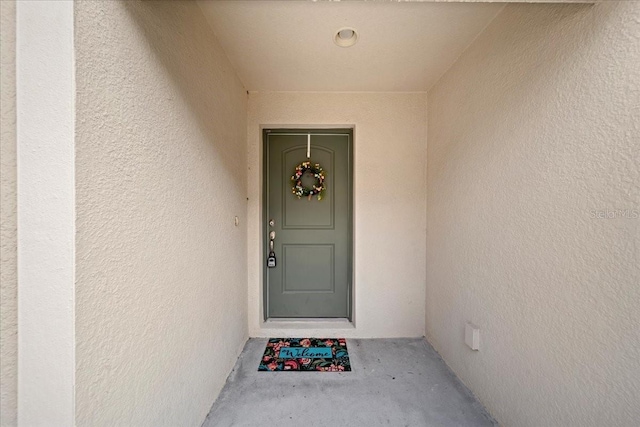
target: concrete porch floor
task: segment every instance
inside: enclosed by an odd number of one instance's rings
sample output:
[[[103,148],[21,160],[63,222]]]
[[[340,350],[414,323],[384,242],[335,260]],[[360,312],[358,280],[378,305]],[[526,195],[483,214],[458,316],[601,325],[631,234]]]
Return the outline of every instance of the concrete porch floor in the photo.
[[[267,339],[250,339],[246,344],[220,395],[204,422],[203,427],[245,426],[380,426],[493,426],[498,425],[484,408],[450,370],[425,339],[346,339],[353,372],[257,372],[258,366],[266,345]]]

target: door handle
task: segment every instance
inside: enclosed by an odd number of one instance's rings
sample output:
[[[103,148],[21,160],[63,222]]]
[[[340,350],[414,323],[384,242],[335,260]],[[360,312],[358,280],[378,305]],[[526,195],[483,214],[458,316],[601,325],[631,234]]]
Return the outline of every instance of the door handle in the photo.
[[[275,231],[271,231],[269,234],[269,248],[270,250],[269,255],[267,259],[267,266],[268,268],[272,268],[276,267],[276,259],[274,251],[274,242],[276,235]]]

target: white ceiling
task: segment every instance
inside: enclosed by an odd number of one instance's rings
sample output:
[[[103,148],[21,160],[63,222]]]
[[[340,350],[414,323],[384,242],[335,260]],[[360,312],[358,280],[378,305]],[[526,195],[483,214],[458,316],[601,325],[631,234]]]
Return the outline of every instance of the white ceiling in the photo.
[[[199,1],[200,5],[219,40],[247,89],[253,91],[426,91],[452,65],[460,54],[502,9],[503,4],[495,3],[358,2],[235,1]],[[334,44],[333,38],[336,31],[346,25],[358,29],[359,39],[355,46],[343,49]]]

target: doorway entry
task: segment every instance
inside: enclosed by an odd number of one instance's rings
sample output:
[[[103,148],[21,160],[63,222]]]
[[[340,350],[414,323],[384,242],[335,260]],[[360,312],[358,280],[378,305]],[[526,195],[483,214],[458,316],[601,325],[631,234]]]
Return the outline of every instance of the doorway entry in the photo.
[[[276,130],[270,129],[263,132],[265,166],[264,211],[265,256],[263,261],[265,280],[264,298],[265,318],[351,318],[352,267],[353,171],[353,129]]]

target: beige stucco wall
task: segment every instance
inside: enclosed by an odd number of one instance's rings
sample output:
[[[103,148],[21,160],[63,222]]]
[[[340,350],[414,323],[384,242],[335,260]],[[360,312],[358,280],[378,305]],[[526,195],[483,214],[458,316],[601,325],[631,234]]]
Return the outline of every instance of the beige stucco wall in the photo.
[[[106,1],[76,2],[77,117],[76,140],[77,239],[76,332],[77,349],[77,426],[201,426],[247,338],[246,243],[246,93],[195,2]],[[240,225],[234,226],[234,215],[239,217]]]
[[[17,384],[16,375],[17,353],[17,306],[16,225],[16,76],[15,68],[16,25],[16,5],[14,0],[0,1],[0,109],[1,113],[0,124],[0,190],[1,196],[0,225],[0,390],[0,426],[16,426],[17,406]]]
[[[428,125],[428,210],[426,320],[427,337],[453,369],[504,426],[636,426],[640,416],[640,190],[640,2],[621,2],[581,6],[509,5],[429,92]],[[463,342],[465,320],[480,327],[480,352],[472,352]]]
[[[251,336],[298,335],[336,335],[350,337],[416,337],[424,335],[424,310],[426,202],[426,93],[250,93],[248,123],[249,206],[248,217],[249,306],[249,332]],[[327,322],[311,326],[309,322],[263,325],[262,289],[264,256],[261,245],[262,215],[262,144],[261,127],[299,127],[354,127],[354,289],[354,326]]]

